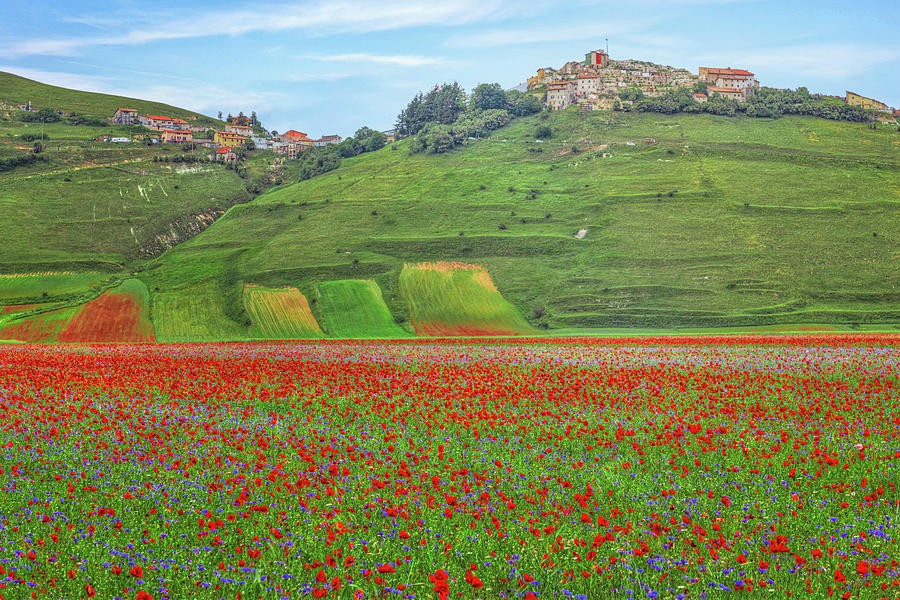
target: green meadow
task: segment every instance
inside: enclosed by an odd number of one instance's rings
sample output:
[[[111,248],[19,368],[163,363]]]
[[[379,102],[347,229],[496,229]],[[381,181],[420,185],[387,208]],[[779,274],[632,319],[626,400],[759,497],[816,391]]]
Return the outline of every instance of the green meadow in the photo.
[[[259,152],[249,159],[247,179],[218,165],[154,161],[159,156],[174,158],[182,148],[93,142],[94,128],[52,124],[43,127],[50,139],[42,161],[0,173],[0,239],[0,273],[86,272],[102,274],[101,281],[135,275],[147,284],[155,333],[161,341],[248,339],[260,333],[243,299],[243,284],[297,288],[326,335],[357,337],[410,334],[423,306],[437,319],[465,321],[463,292],[425,300],[401,290],[403,265],[442,260],[481,265],[486,269],[511,320],[532,331],[631,329],[659,330],[782,327],[808,323],[845,328],[893,329],[900,320],[900,242],[896,226],[900,196],[900,133],[891,128],[799,117],[761,118],[564,111],[518,119],[486,139],[471,140],[445,155],[410,154],[408,140],[343,161],[342,167],[307,181],[292,182],[290,162],[278,172],[289,181],[260,195],[255,185],[273,174],[272,157]],[[0,152],[26,152],[21,135],[42,127],[0,117]],[[0,281],[1,295],[24,304],[47,291],[34,286],[6,291]],[[102,115],[110,99],[72,98]],[[48,300],[73,301],[74,294],[49,287]],[[552,138],[538,142],[535,131],[549,125]],[[100,282],[82,292],[99,294]]]

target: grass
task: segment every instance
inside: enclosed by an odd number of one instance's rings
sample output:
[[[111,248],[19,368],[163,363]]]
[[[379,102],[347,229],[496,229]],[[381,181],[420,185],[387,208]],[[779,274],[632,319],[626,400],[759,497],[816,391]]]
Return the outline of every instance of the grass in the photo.
[[[7,304],[26,304],[28,299],[41,299],[45,301],[54,299],[55,297],[88,292],[98,284],[109,278],[109,274],[85,272],[77,273],[72,272],[64,273],[43,272],[45,273],[4,274],[0,275],[0,303]],[[21,303],[22,298],[27,301]]]
[[[502,335],[535,333],[514,307],[500,295],[487,272],[476,265],[445,263],[423,263],[416,265],[406,265],[399,277],[401,291],[410,308],[410,320],[418,335]]]
[[[900,321],[895,275],[900,266],[896,232],[888,226],[900,202],[900,135],[893,131],[803,117],[769,120],[691,115],[671,116],[565,111],[543,120],[538,116],[518,120],[489,139],[475,141],[446,155],[408,155],[406,141],[348,160],[337,171],[263,194],[252,204],[235,208],[206,232],[158,260],[158,274],[172,268],[201,277],[210,256],[237,243],[245,250],[239,265],[244,279],[309,289],[328,279],[375,278],[395,319],[410,312],[398,284],[404,263],[427,261],[476,262],[486,268],[501,294],[533,325],[553,328],[619,328],[748,327],[802,322],[891,324]],[[554,134],[547,143],[535,144],[533,130],[546,122]]]
[[[889,325],[899,322],[897,231],[891,227],[900,201],[900,135],[895,130],[795,116],[772,120],[709,116],[562,112],[519,119],[487,139],[471,141],[446,155],[409,154],[407,140],[345,161],[341,168],[308,181],[283,185],[229,211],[202,234],[153,259],[163,249],[186,238],[171,231],[197,230],[198,215],[216,215],[235,203],[249,200],[243,179],[216,166],[199,172],[152,161],[154,152],[176,153],[180,149],[92,143],[89,129],[57,124],[44,127],[51,140],[47,160],[0,175],[0,206],[7,218],[0,222],[0,272],[91,271],[138,275],[151,289],[154,325],[159,317],[166,339],[247,339],[250,317],[240,300],[243,282],[273,288],[292,287],[312,300],[329,281],[374,280],[393,323],[407,320],[413,307],[401,291],[401,274],[406,263],[452,261],[482,264],[504,299],[533,327],[552,329],[660,329],[779,326],[807,322],[841,325]],[[24,153],[21,135],[39,126],[0,119],[0,150]],[[249,162],[253,177],[265,178],[271,166],[260,154]],[[189,296],[198,291],[205,299],[220,294],[209,315]],[[534,131],[547,124],[554,134],[542,144],[535,141]],[[312,302],[311,311],[319,323],[327,324],[324,306]],[[449,299],[443,318],[452,318],[460,303]]]
[[[253,285],[245,285],[243,291],[244,305],[251,320],[250,335],[251,339],[266,339],[270,340],[304,338],[317,338],[323,336],[322,330],[311,311],[307,298],[295,288],[284,288],[276,289]]]
[[[15,104],[26,104],[30,101],[35,110],[42,108],[60,109],[66,112],[75,112],[79,114],[105,118],[112,116],[118,108],[129,108],[138,110],[142,114],[152,114],[184,119],[194,123],[224,126],[223,122],[195,112],[163,103],[98,93],[74,90],[45,84],[6,72],[0,72],[0,101]],[[197,117],[196,122],[190,117]]]
[[[331,337],[344,338],[404,338],[410,335],[396,323],[382,298],[381,291],[376,282],[372,280],[344,280],[319,283],[319,296],[325,318],[326,329]]]

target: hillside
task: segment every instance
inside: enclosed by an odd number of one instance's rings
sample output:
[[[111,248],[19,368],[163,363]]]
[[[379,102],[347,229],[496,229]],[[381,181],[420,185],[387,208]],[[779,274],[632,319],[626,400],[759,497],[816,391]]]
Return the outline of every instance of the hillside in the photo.
[[[223,123],[205,115],[163,103],[119,96],[68,89],[39,82],[6,72],[0,71],[0,103],[17,105],[31,103],[35,110],[43,108],[59,109],[80,114],[105,118],[113,115],[118,108],[130,108],[138,110],[142,114],[162,115],[187,119],[194,116],[199,123],[211,125]]]
[[[250,201],[248,189],[257,190],[252,182],[267,170],[267,160],[260,156],[250,161],[248,180],[221,164],[173,162],[190,153],[191,160],[209,155],[209,150],[186,151],[181,144],[158,144],[149,146],[138,138],[147,132],[144,128],[114,125],[106,120],[119,106],[189,118],[196,113],[163,104],[58,88],[0,72],[0,104],[8,108],[0,111],[0,160],[23,156],[40,160],[0,172],[0,205],[5,219],[0,220],[0,274],[39,271],[96,270],[113,273],[129,269],[204,228],[233,204]],[[53,123],[22,122],[23,112],[10,104],[31,100],[35,108],[42,108],[41,98],[53,99],[47,106],[58,110],[96,117],[89,125],[74,125],[67,118]],[[119,136],[136,140],[131,143],[102,142],[98,138]],[[193,124],[223,125],[219,121],[201,116]],[[35,141],[42,141],[43,153],[32,155]]]
[[[398,284],[404,263],[440,260],[476,263],[485,267],[499,290],[534,326],[554,328],[605,327],[712,327],[806,323],[898,323],[900,255],[896,218],[900,193],[900,136],[897,131],[803,117],[772,120],[694,115],[670,116],[568,111],[518,120],[495,135],[444,155],[407,154],[407,141],[345,162],[342,168],[309,181],[272,190],[248,205],[238,206],[200,236],[160,257],[141,275],[155,291],[151,311],[155,323],[171,318],[162,307],[200,290],[229,299],[235,326],[225,336],[241,333],[238,293],[241,283],[294,287],[313,300],[322,284],[332,280],[371,279],[378,283],[389,310],[409,330],[409,310]],[[547,123],[554,133],[546,143],[535,142],[534,130]],[[311,307],[322,324],[320,304]]]
[[[48,136],[42,161],[0,173],[0,203],[7,218],[0,222],[0,325],[27,337],[44,319],[62,326],[83,307],[134,276],[146,284],[153,340],[184,341],[334,336],[382,337],[635,327],[660,329],[773,326],[809,323],[885,328],[899,323],[897,206],[900,201],[900,135],[891,129],[802,117],[761,119],[569,110],[518,119],[486,139],[472,140],[446,154],[409,153],[411,139],[344,161],[340,168],[307,181],[285,185],[254,198],[249,181],[219,165],[166,163],[183,151],[178,145],[108,144],[92,141],[99,129],[58,123],[43,125],[0,118],[0,158],[26,152],[36,131]],[[265,177],[272,165],[259,153],[247,163],[253,178]],[[106,111],[97,95],[71,91],[73,100]],[[549,140],[536,141],[534,133],[545,125],[553,132]]]

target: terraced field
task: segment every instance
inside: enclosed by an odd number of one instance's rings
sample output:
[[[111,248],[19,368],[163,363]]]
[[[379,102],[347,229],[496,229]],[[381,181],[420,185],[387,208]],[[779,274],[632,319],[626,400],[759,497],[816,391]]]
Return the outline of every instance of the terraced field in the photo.
[[[249,332],[252,339],[270,340],[323,337],[323,333],[311,310],[306,297],[295,288],[270,288],[248,284],[244,288],[243,296],[244,304],[252,323]]]
[[[527,323],[513,306],[501,296],[486,270],[481,266],[462,263],[437,262],[404,266],[399,278],[401,291],[410,308],[410,321],[418,335],[433,336],[464,336],[528,334],[537,331]]]
[[[376,282],[372,280],[345,280],[319,283],[319,293],[328,333],[331,337],[346,338],[400,338],[409,337],[409,333],[402,328],[395,322],[382,297],[381,291]]]

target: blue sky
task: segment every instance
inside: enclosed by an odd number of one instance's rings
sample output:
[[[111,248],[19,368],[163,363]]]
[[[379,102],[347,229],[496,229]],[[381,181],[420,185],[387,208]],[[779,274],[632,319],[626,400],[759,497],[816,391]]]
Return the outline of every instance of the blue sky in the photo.
[[[849,89],[900,108],[900,0],[870,0],[866,2],[783,0],[579,0],[568,1],[450,0],[415,2],[404,0],[312,0],[192,2],[188,0],[68,0],[3,1],[0,7],[0,69],[56,85],[157,100],[210,114],[255,110],[265,126],[282,131],[292,128],[317,136],[331,133],[352,134],[361,124],[384,130],[392,127],[397,113],[417,91],[455,80],[468,90],[481,82],[498,82],[510,89],[542,66],[559,66],[609,42],[610,57],[648,60],[697,71],[698,66],[729,66],[751,69],[763,85],[781,87],[806,86],[812,91],[841,95]]]

